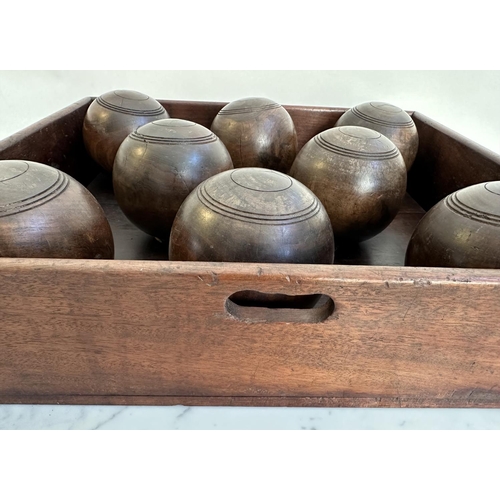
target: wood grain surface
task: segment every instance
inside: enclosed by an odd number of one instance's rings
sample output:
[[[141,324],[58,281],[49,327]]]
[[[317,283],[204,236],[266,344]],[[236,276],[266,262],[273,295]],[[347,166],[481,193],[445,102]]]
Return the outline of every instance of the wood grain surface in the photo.
[[[361,399],[370,406],[377,398],[435,403],[446,399],[447,405],[500,404],[499,378],[500,360],[500,333],[497,320],[500,286],[500,270],[489,271],[386,267],[230,264],[139,261],[134,262],[4,259],[1,268],[2,288],[0,294],[1,311],[0,392],[3,402],[17,400],[23,396],[175,396],[340,398]],[[225,308],[225,301],[233,292],[250,289],[266,293],[304,294],[323,293],[335,302],[335,312],[322,323],[253,322],[236,320]]]
[[[82,129],[86,110],[94,98],[87,97],[78,101],[71,105],[0,141],[0,159],[30,160],[54,167],[70,175],[86,186],[102,169],[88,156],[83,143]]]
[[[121,405],[144,406],[170,406],[177,405],[192,406],[285,407],[316,407],[337,408],[341,407],[356,408],[493,408],[498,408],[499,404],[495,399],[458,398],[446,399],[412,398],[368,398],[326,397],[265,397],[261,396],[239,397],[224,397],[168,396],[135,396],[55,395],[43,396],[22,394],[24,395],[16,397],[0,395],[0,404],[56,404],[79,405]]]
[[[408,191],[425,210],[429,210],[435,204],[446,196],[457,190],[467,186],[484,182],[500,180],[500,155],[493,152],[424,115],[416,111],[412,116],[418,131],[420,144],[417,156],[408,177]]]

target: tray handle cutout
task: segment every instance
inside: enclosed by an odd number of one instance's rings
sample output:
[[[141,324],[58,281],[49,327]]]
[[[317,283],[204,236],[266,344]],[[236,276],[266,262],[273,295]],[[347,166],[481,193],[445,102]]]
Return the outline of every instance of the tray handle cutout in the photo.
[[[234,293],[226,299],[225,307],[227,312],[236,319],[247,322],[270,323],[280,322],[295,323],[319,323],[324,321],[332,315],[335,309],[335,304],[331,297],[323,294],[297,295],[291,295],[272,293],[264,293],[252,290],[245,290]]]

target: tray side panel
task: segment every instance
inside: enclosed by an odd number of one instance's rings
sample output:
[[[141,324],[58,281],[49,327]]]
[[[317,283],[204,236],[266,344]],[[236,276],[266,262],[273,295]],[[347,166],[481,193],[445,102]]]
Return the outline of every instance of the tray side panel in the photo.
[[[0,142],[0,159],[18,159],[34,161],[52,166],[69,174],[84,185],[88,184],[97,174],[100,170],[99,166],[90,158],[85,149],[82,136],[83,121],[88,107],[93,99],[85,98],[16,133]]]
[[[85,405],[167,406],[179,405],[190,406],[286,407],[320,407],[335,408],[339,407],[362,408],[496,408],[500,406],[497,399],[476,399],[473,394],[469,399],[458,398],[444,399],[414,398],[372,398],[356,397],[352,398],[318,397],[270,397],[260,396],[238,397],[226,397],[208,396],[204,397],[188,396],[101,396],[85,395],[75,396],[60,395],[40,396],[36,395],[4,396],[0,394],[0,404],[52,404]]]
[[[76,400],[90,403],[103,400],[155,402],[159,404],[172,398],[221,398],[229,404],[307,403],[312,398],[327,405],[368,406],[402,406],[500,406],[500,330],[497,320],[500,309],[500,271],[454,270],[348,266],[218,264],[162,262],[60,261],[4,259],[0,268],[0,400],[6,402],[43,400],[49,402]],[[226,297],[239,290],[294,294],[324,293],[332,298],[337,306],[332,316],[321,324],[275,322],[272,308],[265,322],[243,322],[234,318],[225,310]]]
[[[500,180],[500,156],[418,112],[414,112],[413,117],[419,133],[419,150],[414,164],[409,172],[408,183],[408,192],[423,208],[427,210],[450,193],[467,186],[487,181]]]

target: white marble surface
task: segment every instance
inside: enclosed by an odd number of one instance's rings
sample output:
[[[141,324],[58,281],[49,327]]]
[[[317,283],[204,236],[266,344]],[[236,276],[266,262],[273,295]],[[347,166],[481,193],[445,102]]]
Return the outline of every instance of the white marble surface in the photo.
[[[240,430],[253,429],[317,430],[336,429],[500,429],[500,410],[482,409],[394,409],[262,408],[220,407],[188,407],[180,406],[158,407],[116,406],[75,406],[29,405],[0,405],[0,429],[153,429],[157,430],[170,429],[236,429]]]

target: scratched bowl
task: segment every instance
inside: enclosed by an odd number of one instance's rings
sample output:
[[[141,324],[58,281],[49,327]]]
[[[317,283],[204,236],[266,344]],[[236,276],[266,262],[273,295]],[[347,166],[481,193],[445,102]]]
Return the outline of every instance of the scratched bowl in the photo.
[[[213,121],[211,129],[224,143],[230,154],[235,168],[250,167],[266,168],[288,173],[297,153],[297,136],[294,122],[286,109],[269,98],[251,97],[233,101],[221,109]]]
[[[189,260],[226,262],[291,263],[332,264],[334,257],[334,236],[327,212],[313,192],[296,180],[285,174],[261,168],[242,168],[223,172],[210,178],[202,183],[189,195],[181,206],[174,221],[170,238],[169,256],[171,260]]]
[[[129,220],[143,231],[167,243],[173,221],[179,208],[187,196],[203,181],[214,175],[233,168],[231,158],[224,144],[208,129],[191,121],[176,119],[164,119],[149,123],[139,128],[128,136],[121,145],[116,155],[113,171],[114,194],[120,207]]]
[[[335,127],[348,126],[354,126],[365,127],[377,131],[392,141],[399,149],[406,165],[406,170],[409,171],[416,157],[419,143],[418,132],[416,126],[409,114],[400,108],[391,104],[382,102],[368,102],[355,106],[344,113],[336,123]]]
[[[83,125],[83,138],[84,144],[90,156],[104,169],[108,172],[112,171],[116,153],[122,141],[139,127],[149,122],[169,117],[168,113],[158,101],[142,93],[128,90],[116,90],[103,94],[93,101],[87,111]]]
[[[31,161],[17,160],[1,160],[0,165],[0,257],[79,259],[112,259],[114,255],[113,237],[110,226],[100,205],[90,192],[82,185],[70,176],[50,166]]]
[[[439,202],[426,213],[415,229],[408,246],[406,256],[406,265],[413,266],[476,268],[500,268],[500,180],[473,185],[454,192]]]

